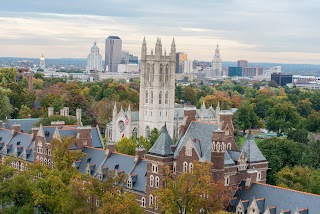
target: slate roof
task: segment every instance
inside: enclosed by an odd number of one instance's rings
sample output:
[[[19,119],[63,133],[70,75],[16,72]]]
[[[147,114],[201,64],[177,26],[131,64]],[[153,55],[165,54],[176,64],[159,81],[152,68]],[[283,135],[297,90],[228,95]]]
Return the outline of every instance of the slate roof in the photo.
[[[241,153],[240,151],[228,151],[228,153],[232,159],[234,161],[238,161],[239,157],[240,157]]]
[[[101,149],[98,149],[90,147],[85,147],[82,152],[88,155],[82,158],[81,157],[81,162],[79,167],[78,169],[81,173],[86,174],[87,163],[88,164],[95,164],[94,171],[93,169],[92,175],[96,174],[96,173],[101,165],[102,165],[106,157],[105,155],[105,151]]]
[[[218,127],[216,124],[199,122],[197,121],[192,121],[184,136],[179,140],[177,148],[174,153],[174,157],[175,159],[189,138],[193,141],[198,153],[201,157],[201,161],[211,161],[211,150],[212,134],[214,129],[215,131]]]
[[[132,156],[116,153],[112,153],[106,160],[105,162],[104,162],[102,167],[108,167],[108,170],[115,170],[122,171],[126,174],[130,173],[134,166],[134,156]]]
[[[230,151],[225,151],[224,158],[224,165],[234,165],[235,163],[233,159],[231,157],[228,152]]]
[[[167,156],[171,156],[173,153],[171,147],[173,144],[172,138],[170,136],[168,132],[165,124],[162,128],[160,134],[160,135],[152,147],[148,152],[148,154],[149,154],[166,157]]]
[[[183,120],[184,118],[184,108],[174,108],[174,119],[177,120],[178,119],[179,120]]]
[[[47,142],[50,143],[51,140],[55,131],[56,127],[43,127],[43,132]]]
[[[265,158],[256,144],[254,140],[254,136],[253,135],[249,135],[241,148],[241,151],[243,151],[247,154],[248,162],[251,163],[256,162],[260,162],[267,161],[267,159]]]
[[[30,153],[31,154],[27,155],[27,161],[32,162],[34,162],[34,142],[30,144],[27,149],[31,150],[30,151]]]
[[[138,174],[136,182],[133,184],[132,189],[133,189],[140,192],[146,192],[146,178],[147,162],[143,160],[141,160],[134,168],[131,174]]]
[[[103,143],[100,138],[98,131],[99,130],[95,127],[91,129],[92,142],[92,146],[96,148],[103,148]]]
[[[8,129],[12,129],[12,125],[16,124],[20,124],[21,130],[23,132],[27,133],[31,132],[32,127],[34,127],[34,124],[40,121],[42,119],[40,118],[27,118],[25,119],[8,119],[5,124],[5,127]]]
[[[318,214],[320,205],[320,195],[316,195],[308,193],[292,190],[275,186],[259,183],[253,183],[249,191],[245,190],[245,188],[241,188],[236,192],[235,196],[237,199],[236,206],[240,200],[248,200],[251,202],[255,198],[265,198],[264,207],[262,213],[268,207],[272,207],[276,206],[276,213],[279,214],[281,210],[290,210],[293,214],[297,209],[308,208],[308,214]]]
[[[32,138],[30,134],[22,133],[17,133],[11,140],[9,143],[13,146],[11,148],[7,153],[7,155],[14,154],[14,151],[17,146],[21,146],[21,147],[26,148],[29,146],[32,141]],[[22,149],[18,155],[20,156],[22,151]],[[18,144],[19,142],[19,145]]]
[[[216,114],[214,109],[212,108],[208,108],[210,109],[197,109],[196,112],[196,118],[200,118],[201,113],[199,112],[203,111],[203,113],[204,119],[213,118],[215,118]]]
[[[0,138],[1,138],[0,142],[4,142],[5,144],[9,142],[12,137],[12,131],[7,129],[0,129]]]

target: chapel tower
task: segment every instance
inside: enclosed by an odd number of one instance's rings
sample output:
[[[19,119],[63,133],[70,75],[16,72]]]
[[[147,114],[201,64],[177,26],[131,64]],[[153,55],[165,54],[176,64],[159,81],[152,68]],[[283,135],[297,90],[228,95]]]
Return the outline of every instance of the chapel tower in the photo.
[[[171,51],[169,55],[167,55],[165,49],[163,53],[161,39],[157,38],[154,54],[152,48],[149,56],[147,53],[147,45],[144,38],[142,45],[141,58],[140,91],[139,120],[139,135],[146,137],[149,137],[151,131],[155,128],[159,130],[166,124],[169,135],[173,138],[174,122],[174,111],[175,89],[175,82],[176,48],[174,38],[171,45]]]
[[[220,55],[219,47],[218,44],[217,45],[214,56],[212,63],[213,77],[221,77],[223,76],[222,65],[222,61]]]

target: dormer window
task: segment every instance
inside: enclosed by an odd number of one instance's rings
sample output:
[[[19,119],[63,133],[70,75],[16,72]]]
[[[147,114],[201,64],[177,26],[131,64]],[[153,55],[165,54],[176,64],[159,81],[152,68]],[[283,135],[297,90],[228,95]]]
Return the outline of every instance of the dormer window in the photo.
[[[101,171],[100,170],[98,174],[98,178],[101,182],[103,179],[103,175]]]
[[[259,171],[257,173],[257,179],[255,180],[260,181],[262,180],[262,173],[263,172]]]
[[[14,157],[17,157],[18,155],[17,147],[16,149],[15,147],[14,153]]]
[[[225,184],[223,185],[228,186],[230,185],[230,176],[225,176]]]
[[[132,187],[132,180],[130,176],[127,181],[127,188],[131,189]]]

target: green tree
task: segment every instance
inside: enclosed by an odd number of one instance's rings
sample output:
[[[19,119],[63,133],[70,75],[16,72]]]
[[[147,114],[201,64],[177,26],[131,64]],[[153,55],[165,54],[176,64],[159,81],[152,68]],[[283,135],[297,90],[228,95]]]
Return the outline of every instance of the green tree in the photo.
[[[308,131],[312,132],[316,132],[320,131],[320,112],[313,111],[307,118],[307,124],[306,129],[307,127]]]
[[[10,103],[9,99],[7,95],[10,91],[6,89],[5,89],[0,86],[0,104],[1,102],[0,109],[0,119],[5,119],[5,118],[10,116],[10,114],[12,111],[12,107]]]
[[[267,119],[267,129],[271,131],[277,132],[277,136],[280,136],[283,132],[287,132],[289,130],[293,128],[298,124],[300,115],[298,114],[295,106],[288,102],[282,102],[284,103],[279,103],[270,109],[270,115]]]
[[[277,88],[278,86],[277,82],[273,80],[271,80],[268,84],[269,87]]]
[[[195,89],[194,89],[190,86],[186,86],[184,89],[183,97],[185,101],[190,103],[191,104],[195,105],[197,101],[197,98]]]
[[[52,115],[52,116],[45,118],[42,119],[38,122],[32,125],[39,127],[41,123],[44,126],[51,126],[51,122],[56,121],[64,121],[65,123],[65,125],[72,125],[77,124],[77,122],[74,118],[70,117],[68,117],[57,115]]]
[[[179,213],[183,214],[190,213],[200,213],[200,209],[204,213],[215,213],[223,210],[228,203],[231,191],[227,188],[226,188],[222,182],[214,182],[212,176],[210,168],[212,167],[212,163],[207,162],[203,163],[197,162],[193,162],[194,166],[193,171],[191,172],[180,174],[175,180],[168,168],[165,169],[166,175],[164,179],[165,186],[154,191],[154,193],[158,198],[158,203],[162,213]]]
[[[160,133],[158,129],[155,128],[152,130],[151,131],[149,138],[148,137],[151,146],[153,146],[156,141],[160,135]]]
[[[238,117],[236,117],[239,123],[240,127],[243,131],[245,134],[246,129],[252,128],[258,125],[258,118],[256,114],[252,105],[253,104],[247,103],[246,103],[236,112],[237,116]]]
[[[297,128],[299,129],[295,129],[289,130],[287,134],[288,138],[288,139],[301,143],[307,144],[309,142],[308,135],[308,130],[301,128]]]
[[[131,155],[135,155],[135,150],[138,146],[138,145],[135,138],[134,137],[128,138],[125,137],[116,143],[116,151],[120,153]]]
[[[276,183],[276,179],[275,174],[283,168],[283,167],[288,166],[290,167],[298,165],[306,165],[310,164],[310,151],[307,145],[292,141],[292,140],[276,138],[271,138],[262,141],[259,145],[260,150],[269,162],[269,167],[270,169],[267,174],[267,183],[275,185]]]
[[[19,118],[28,118],[28,116],[32,114],[32,110],[28,107],[26,105],[22,105],[19,112]]]
[[[316,170],[313,168],[307,167],[295,166],[293,167],[285,167],[279,171],[276,175],[276,182],[278,186],[280,186],[296,190],[313,193],[316,194],[320,194],[320,169]]]

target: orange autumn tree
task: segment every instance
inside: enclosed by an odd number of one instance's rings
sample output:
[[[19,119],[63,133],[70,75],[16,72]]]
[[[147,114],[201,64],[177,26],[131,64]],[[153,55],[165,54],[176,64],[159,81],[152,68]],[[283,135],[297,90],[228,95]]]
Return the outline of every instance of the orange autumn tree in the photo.
[[[231,195],[231,192],[229,188],[225,187],[223,181],[214,182],[212,176],[212,163],[206,162],[202,163],[194,161],[194,165],[193,172],[180,174],[178,177],[174,177],[168,168],[165,169],[167,173],[166,177],[164,179],[164,186],[159,189],[154,191],[154,193],[157,198],[157,204],[162,213],[179,213],[183,214],[192,213],[216,213],[223,210],[228,204],[229,199]]]

